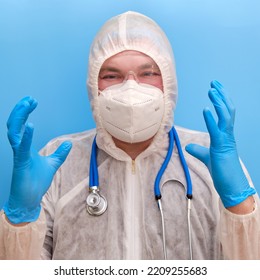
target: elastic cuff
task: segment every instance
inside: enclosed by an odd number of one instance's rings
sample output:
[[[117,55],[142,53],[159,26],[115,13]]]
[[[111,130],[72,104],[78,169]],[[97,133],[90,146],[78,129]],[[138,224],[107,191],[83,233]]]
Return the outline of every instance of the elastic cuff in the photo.
[[[223,204],[226,208],[235,206],[241,203],[248,198],[248,197],[253,195],[256,194],[256,190],[254,188],[250,187],[244,191],[244,192],[236,196],[232,196],[222,197],[221,198]]]
[[[13,224],[17,224],[36,221],[39,217],[41,211],[41,207],[40,205],[35,209],[29,211],[29,209],[19,209],[11,210],[9,209],[7,203],[3,208],[5,214],[9,221]]]

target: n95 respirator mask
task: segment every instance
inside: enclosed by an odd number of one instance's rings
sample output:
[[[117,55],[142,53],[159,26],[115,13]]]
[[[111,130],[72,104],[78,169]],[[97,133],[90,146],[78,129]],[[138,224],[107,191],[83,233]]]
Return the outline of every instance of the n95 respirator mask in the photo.
[[[117,139],[129,143],[135,143],[147,140],[153,137],[158,131],[161,124],[164,113],[164,97],[163,93],[159,88],[146,84],[139,84],[134,80],[128,80],[125,82],[111,86],[100,92],[98,97],[101,122],[104,128],[110,134]]]

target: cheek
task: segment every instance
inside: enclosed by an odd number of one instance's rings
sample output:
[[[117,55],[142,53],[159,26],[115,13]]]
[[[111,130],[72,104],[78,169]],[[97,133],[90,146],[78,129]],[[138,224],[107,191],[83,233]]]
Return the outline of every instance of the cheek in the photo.
[[[151,85],[158,88],[163,92],[164,92],[163,82],[162,81],[158,81],[153,83],[148,83]]]
[[[158,76],[160,77],[156,77],[155,79],[151,79],[148,81],[145,82],[150,85],[158,88],[163,92],[164,92],[164,89],[162,76]]]
[[[160,85],[159,83],[157,87],[163,92],[164,92],[164,88],[162,83],[160,83]]]
[[[99,79],[98,82],[98,89],[101,91],[109,87],[114,85],[122,83],[120,82],[122,81],[115,80],[109,81],[101,79]]]
[[[98,89],[101,91],[105,89],[107,87],[105,82],[103,81],[105,80],[99,79],[98,80]]]

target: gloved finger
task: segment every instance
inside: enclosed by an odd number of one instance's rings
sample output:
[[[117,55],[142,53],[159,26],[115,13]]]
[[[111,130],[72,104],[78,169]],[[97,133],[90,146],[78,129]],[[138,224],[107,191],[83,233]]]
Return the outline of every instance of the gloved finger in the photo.
[[[22,154],[28,154],[26,153],[30,152],[33,136],[33,134],[34,128],[32,123],[29,123],[25,125],[25,130],[19,147],[20,152],[22,152]]]
[[[195,144],[188,144],[185,148],[186,151],[194,157],[198,159],[202,162],[207,166],[209,166],[210,157],[209,153],[209,149],[205,147]]]
[[[37,101],[33,98],[29,96],[22,98],[17,104],[16,104],[11,113],[7,122],[7,126],[9,129],[9,127],[12,123],[14,118],[19,114],[19,112],[23,107],[28,105],[28,102],[30,106],[26,109],[28,109],[28,114],[29,114],[35,109],[37,105]]]
[[[14,147],[20,144],[23,132],[24,126],[27,120],[30,113],[35,109],[37,105],[37,101],[35,100],[31,97],[26,97],[19,101],[12,111],[7,122],[8,134],[8,136],[11,146]]]
[[[216,89],[210,89],[208,93],[208,95],[214,107],[218,117],[218,126],[220,130],[224,130],[228,127],[232,126],[232,120],[229,112],[219,93]]]
[[[217,124],[209,108],[205,108],[203,111],[203,114],[206,125],[208,131],[210,136],[211,143],[213,146],[218,142],[216,142],[219,136],[219,129]]]
[[[211,83],[211,87],[216,89],[220,94],[220,95],[228,110],[232,119],[233,124],[234,123],[235,117],[235,108],[233,103],[230,97],[226,92],[225,88],[224,87],[219,81],[215,80],[214,79]]]
[[[66,159],[72,147],[72,143],[70,141],[66,141],[62,143],[53,154],[48,157],[49,160],[51,165],[54,169],[54,173],[57,171],[64,162]]]

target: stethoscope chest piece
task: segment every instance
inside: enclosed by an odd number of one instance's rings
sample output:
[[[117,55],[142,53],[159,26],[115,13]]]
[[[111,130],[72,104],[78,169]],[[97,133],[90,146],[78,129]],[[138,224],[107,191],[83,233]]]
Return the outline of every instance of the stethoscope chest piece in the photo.
[[[90,188],[90,192],[86,200],[86,206],[87,212],[91,215],[95,216],[99,216],[101,215],[106,211],[107,207],[107,201],[105,197],[99,194],[98,190],[95,188]]]

